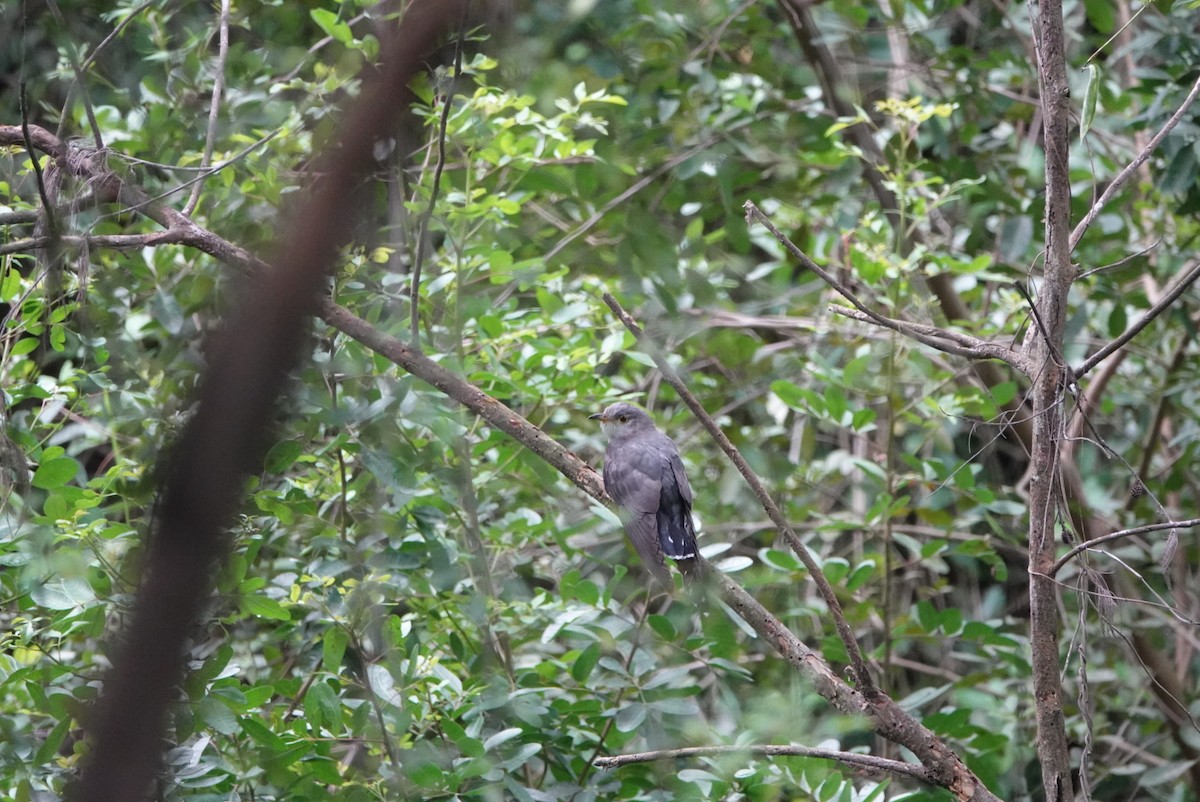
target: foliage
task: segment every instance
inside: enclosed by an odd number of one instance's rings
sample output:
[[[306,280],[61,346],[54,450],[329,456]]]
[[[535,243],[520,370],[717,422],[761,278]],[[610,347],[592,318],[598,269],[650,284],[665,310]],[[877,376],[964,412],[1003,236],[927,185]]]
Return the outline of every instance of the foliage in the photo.
[[[425,351],[598,465],[602,444],[586,416],[619,395],[646,402],[684,450],[705,552],[834,665],[846,659],[802,565],[764,522],[757,503],[598,298],[609,289],[637,314],[802,530],[889,694],[954,746],[999,796],[1037,796],[1023,548],[1025,456],[1003,417],[1026,389],[1016,375],[983,387],[962,361],[831,313],[829,287],[800,271],[776,240],[741,217],[748,199],[885,314],[931,323],[941,315],[926,280],[947,275],[972,316],[954,324],[978,336],[1017,340],[1034,324],[1015,281],[1036,289],[1043,201],[1033,54],[1024,8],[982,3],[825,4],[812,10],[837,47],[859,115],[834,120],[782,11],[768,4],[621,1],[535,5],[497,42],[470,37],[459,76],[443,65],[417,88],[421,151],[379,143],[381,185],[363,188],[358,229],[331,289],[337,301],[384,330],[406,337],[421,220],[434,194],[437,134],[446,101],[446,163],[429,227],[417,307]],[[175,799],[879,799],[889,784],[810,758],[715,757],[597,770],[597,755],[712,743],[787,743],[877,751],[866,723],[837,716],[719,600],[644,601],[645,579],[610,512],[591,504],[537,457],[357,342],[317,326],[261,471],[248,487],[233,554],[189,652],[192,673],[174,708],[160,796]],[[137,584],[142,539],[153,529],[155,468],[189,409],[208,333],[237,294],[238,276],[203,253],[164,245],[132,249],[4,250],[1,263],[4,508],[1,518],[0,785],[14,799],[59,799],[88,750],[80,734]],[[24,67],[32,121],[88,140],[91,103],[113,167],[181,209],[202,158],[217,57],[217,12],[207,5],[121,3],[110,9],[63,3],[63,21],[35,17],[4,59]],[[212,164],[193,219],[251,250],[268,250],[277,217],[306,185],[308,161],[330,138],[362,65],[377,55],[379,14],[356,2],[234,5]],[[1088,576],[1068,566],[1061,598],[1069,624],[1062,641],[1072,739],[1092,751],[1086,770],[1097,798],[1196,799],[1186,779],[1196,734],[1146,678],[1146,653],[1177,659],[1181,677],[1195,677],[1197,656],[1170,616],[1145,605],[1094,605]],[[1116,529],[1190,514],[1197,419],[1193,310],[1175,306],[1124,351],[1075,453],[1090,509]],[[1193,257],[1198,156],[1193,111],[1098,218],[1075,252],[1081,270],[1064,358],[1076,364],[1139,317]],[[1095,97],[1086,140],[1071,151],[1075,220],[1184,99],[1200,45],[1184,3],[1150,5],[1114,44],[1116,3],[1094,1],[1068,7],[1070,66],[1082,67],[1075,97]],[[1166,538],[1120,540],[1094,561],[1118,594],[1166,598],[1194,621],[1196,541],[1180,531],[1180,553],[1160,571]],[[87,203],[88,188],[62,178],[58,215],[65,232],[100,236],[153,231],[151,224]],[[0,153],[0,214],[40,208],[27,153]],[[899,209],[884,209],[867,189],[863,153],[844,132],[869,125]],[[906,36],[904,95],[891,93],[889,30]],[[71,62],[92,54],[84,93],[74,88]],[[1181,682],[1179,704],[1197,714],[1194,682]],[[0,124],[21,120],[7,92]],[[888,781],[926,799],[949,795]]]

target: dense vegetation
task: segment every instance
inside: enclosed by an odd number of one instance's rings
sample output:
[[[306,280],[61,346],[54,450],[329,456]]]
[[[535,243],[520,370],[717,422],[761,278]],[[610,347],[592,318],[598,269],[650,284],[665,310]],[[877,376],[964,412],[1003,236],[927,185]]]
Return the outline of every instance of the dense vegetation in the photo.
[[[604,443],[589,415],[619,397],[646,405],[685,454],[703,552],[847,679],[853,662],[808,569],[651,358],[659,348],[771,492],[829,581],[879,687],[948,744],[999,798],[1065,798],[1044,790],[1031,679],[1029,539],[1031,485],[1052,483],[1057,553],[1110,532],[1196,517],[1200,354],[1191,282],[1196,271],[1200,114],[1185,101],[1200,75],[1195,2],[1068,1],[1064,9],[1070,98],[1069,225],[1099,211],[1075,243],[1061,350],[1046,359],[1076,367],[1158,308],[1145,329],[1063,388],[1053,477],[1031,470],[1036,379],[1005,363],[947,351],[835,309],[849,303],[743,208],[746,201],[875,313],[1015,349],[1054,325],[1030,313],[1045,285],[1046,160],[1034,4],[905,0],[878,4],[587,0],[492,9],[446,40],[356,198],[353,241],[342,250],[329,292],[333,302],[479,388],[598,469]],[[249,485],[202,624],[188,642],[188,675],[170,710],[158,799],[783,799],[954,798],[942,787],[815,757],[740,751],[600,768],[598,757],[703,745],[796,744],[912,761],[912,755],[830,704],[714,591],[655,599],[614,514],[544,458],[373,346],[316,318],[271,430],[271,445]],[[60,13],[6,5],[0,125],[0,269],[3,504],[0,514],[0,781],[6,799],[60,799],[88,755],[88,719],[134,603],[166,456],[190,415],[210,340],[254,273],[191,242],[156,241],[162,220],[104,194],[94,176],[110,171],[220,240],[270,260],[282,220],[299,205],[393,19],[368,3],[121,3],[59,3]],[[1199,796],[1200,544],[1187,526],[1132,533],[1073,556],[1056,572],[1063,707],[1075,792],[1101,799],[1196,800]],[[39,145],[36,175],[19,129],[23,119],[72,145],[61,160]],[[648,333],[640,344],[601,298],[611,292]],[[1127,180],[1115,178],[1143,150],[1151,155]],[[1149,152],[1152,137],[1182,108],[1174,128]]]

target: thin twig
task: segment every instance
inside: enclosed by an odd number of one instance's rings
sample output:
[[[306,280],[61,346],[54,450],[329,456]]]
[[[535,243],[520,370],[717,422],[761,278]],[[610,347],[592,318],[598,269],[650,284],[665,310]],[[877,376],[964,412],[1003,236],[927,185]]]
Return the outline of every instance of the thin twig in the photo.
[[[1023,355],[1004,345],[992,343],[924,324],[917,324],[885,317],[876,313],[865,313],[858,309],[837,305],[830,305],[829,311],[862,322],[873,324],[896,332],[927,346],[951,355],[973,360],[1001,360],[1029,376],[1030,362]]]
[[[779,745],[761,744],[753,745],[709,746],[668,749],[603,757],[596,759],[596,765],[601,768],[614,768],[631,764],[685,758],[727,755],[783,756],[798,756],[832,760],[856,769],[886,772],[928,782],[928,772],[924,767],[896,760],[864,754],[796,745]]]
[[[1076,282],[1081,281],[1098,273],[1118,268],[1138,258],[1146,255],[1156,248],[1162,243],[1161,235],[1156,241],[1141,250],[1126,256],[1114,262],[1082,272],[1076,277]]]
[[[654,360],[664,378],[676,391],[742,475],[771,520],[809,571],[826,605],[845,648],[859,688],[867,696],[877,691],[851,627],[845,617],[835,591],[816,560],[794,531],[775,501],[741,454],[707,412],[642,329],[611,294],[604,292],[603,300]]]
[[[640,179],[606,203],[600,209],[562,238],[543,255],[543,261],[548,261],[571,242],[592,229],[612,210],[679,165],[701,152],[707,149],[731,133],[749,124],[753,119],[747,119],[728,127],[720,134],[708,138],[669,159],[657,168]]]
[[[56,243],[74,247],[94,246],[118,250],[181,242],[183,237],[179,231],[157,231],[152,233],[83,236],[67,235],[56,238],[48,236],[32,237],[0,244],[0,255],[25,252],[50,248]]]
[[[74,75],[74,83],[67,91],[63,111],[60,115],[59,126],[57,134],[62,137],[67,120],[72,87],[77,86],[82,96],[82,101],[87,119],[92,132],[96,148],[103,149],[104,143],[100,127],[85,83],[83,70],[80,65],[73,41],[68,41],[64,48]],[[66,26],[66,22],[55,0],[47,0],[48,7],[55,20],[61,25]]]
[[[245,158],[250,153],[282,133],[284,129],[281,126],[243,149],[229,158],[215,165],[209,170],[153,196],[146,195],[143,204],[154,203],[169,197],[183,190],[200,182]],[[128,206],[108,215],[114,216],[140,210],[141,206]],[[123,157],[128,161],[141,161],[128,157]]]
[[[128,15],[96,46],[80,66],[81,71],[85,73],[92,65],[101,51],[109,44],[145,9],[159,1],[160,0],[148,0],[130,11]]]
[[[1200,526],[1200,518],[1179,521],[1167,521],[1114,532],[1091,539],[1076,545],[1056,561],[1048,573],[1049,577],[1054,577],[1065,565],[1081,553],[1085,551],[1090,551],[1099,545],[1120,539],[1131,537],[1157,531],[1188,528]]]
[[[1075,378],[1084,376],[1110,355],[1130,341],[1157,317],[1174,303],[1200,276],[1200,259],[1184,272],[1182,278],[1155,304],[1137,321],[1128,327],[1125,331],[1086,360],[1075,372]]]
[[[428,229],[439,195],[441,180],[446,161],[446,142],[448,122],[456,83],[461,78],[463,41],[465,36],[466,12],[465,5],[455,41],[453,74],[447,77],[447,86],[443,101],[443,108],[440,116],[437,138],[437,158],[429,200],[419,224],[417,239],[417,249],[412,271],[410,298],[411,309],[410,322],[410,337],[414,347],[421,350],[419,333],[420,315],[419,294],[422,269],[427,247]]]
[[[28,102],[25,83],[21,82],[19,86],[19,98],[21,114],[21,131],[25,147],[35,174],[35,181],[46,220],[46,226],[52,240],[58,240],[58,228],[53,205],[49,197],[45,183],[44,176],[37,152],[34,147],[30,124],[28,118]]]
[[[831,311],[888,328],[938,350],[971,359],[996,359],[1004,361],[1028,375],[1029,366],[1021,355],[1009,348],[969,337],[965,334],[948,332],[925,324],[913,324],[888,318],[872,310],[848,287],[810,258],[784,234],[775,225],[751,200],[744,204],[748,224],[754,221],[761,223],[805,269],[813,273],[853,305],[854,310],[832,307]]]
[[[219,112],[225,85],[225,69],[229,46],[229,34],[230,0],[222,0],[219,21],[218,50],[205,144],[200,166],[206,168],[211,161],[215,140]],[[199,182],[193,185],[191,194],[183,210],[183,214],[192,215],[198,203],[203,184]]]
[[[1180,121],[1187,110],[1200,94],[1200,78],[1198,78],[1180,106],[1142,150],[1109,184],[1071,233],[1070,238],[1070,249],[1074,250],[1083,235],[1104,207],[1111,199],[1130,179]]]

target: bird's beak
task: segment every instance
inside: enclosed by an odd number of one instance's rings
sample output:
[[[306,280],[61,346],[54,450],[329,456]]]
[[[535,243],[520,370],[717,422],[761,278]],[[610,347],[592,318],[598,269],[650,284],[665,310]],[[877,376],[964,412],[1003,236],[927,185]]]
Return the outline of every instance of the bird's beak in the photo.
[[[599,420],[603,423],[606,419],[603,412],[595,413],[596,414],[589,415],[589,419]]]

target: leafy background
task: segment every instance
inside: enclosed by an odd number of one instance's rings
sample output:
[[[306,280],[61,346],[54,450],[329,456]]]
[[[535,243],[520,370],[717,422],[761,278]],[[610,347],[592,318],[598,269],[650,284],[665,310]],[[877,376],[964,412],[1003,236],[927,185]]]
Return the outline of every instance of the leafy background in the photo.
[[[999,796],[1040,798],[1026,634],[1024,454],[1001,415],[1026,389],[1016,375],[984,388],[968,364],[830,312],[831,292],[741,212],[752,199],[807,252],[887,314],[936,324],[941,314],[926,279],[948,275],[971,314],[954,324],[977,335],[1018,342],[1032,323],[1015,281],[1036,290],[1043,207],[1038,92],[1026,6],[977,2],[818,5],[811,11],[838,60],[837,90],[859,116],[837,119],[781,8],[768,3],[611,1],[519,6],[470,36],[455,80],[450,57],[418,87],[418,113],[377,149],[379,182],[362,186],[356,236],[330,289],[337,301],[382,329],[407,337],[420,222],[434,190],[438,124],[449,91],[444,170],[429,224],[418,308],[425,351],[598,466],[603,445],[587,415],[617,397],[644,402],[685,452],[705,552],[837,666],[846,659],[804,570],[778,539],[752,496],[598,297],[611,290],[634,312],[771,488],[820,560],[886,690],[954,746]],[[173,709],[161,799],[845,799],[949,795],[860,775],[814,759],[728,756],[597,770],[597,755],[711,743],[796,743],[888,752],[861,722],[836,715],[718,600],[644,603],[645,578],[611,513],[592,504],[540,459],[358,343],[314,325],[310,357],[296,375],[236,527],[236,550],[188,652],[192,672]],[[208,334],[237,297],[239,277],[198,251],[165,247],[70,249],[57,267],[34,248],[4,249],[0,284],[5,488],[0,527],[0,787],[13,799],[59,799],[88,748],[80,733],[136,589],[143,539],[153,524],[155,465],[188,414]],[[58,15],[5,7],[3,121],[20,122],[16,85],[23,79],[31,121],[89,141],[91,105],[114,168],[183,209],[202,157],[218,57],[218,8],[203,4],[66,3]],[[1182,532],[1178,555],[1161,569],[1165,537],[1122,540],[1096,561],[1124,602],[1104,606],[1072,567],[1060,576],[1068,726],[1098,799],[1197,799],[1196,754],[1196,538]],[[383,14],[364,3],[234,4],[213,162],[233,161],[203,181],[193,219],[234,242],[265,253],[278,217],[305,187],[309,160],[330,139],[362,65],[376,55]],[[1196,314],[1187,296],[1122,353],[1074,457],[1092,510],[1115,529],[1191,513],[1196,495]],[[1066,5],[1073,97],[1096,100],[1087,135],[1073,144],[1074,220],[1180,104],[1200,62],[1193,4],[1088,1]],[[1075,253],[1085,275],[1074,287],[1066,359],[1076,362],[1127,327],[1192,258],[1196,229],[1198,128],[1192,111],[1099,218]],[[152,223],[87,203],[88,187],[64,181],[59,198],[68,231],[102,236],[153,231]],[[39,207],[27,154],[0,152],[0,215]],[[869,126],[900,214],[890,218],[866,185],[862,153],[844,134],[849,125]],[[1145,664],[1157,656],[1179,681],[1173,708]],[[81,93],[70,66],[93,55]],[[30,235],[29,227],[8,226],[6,244]]]

